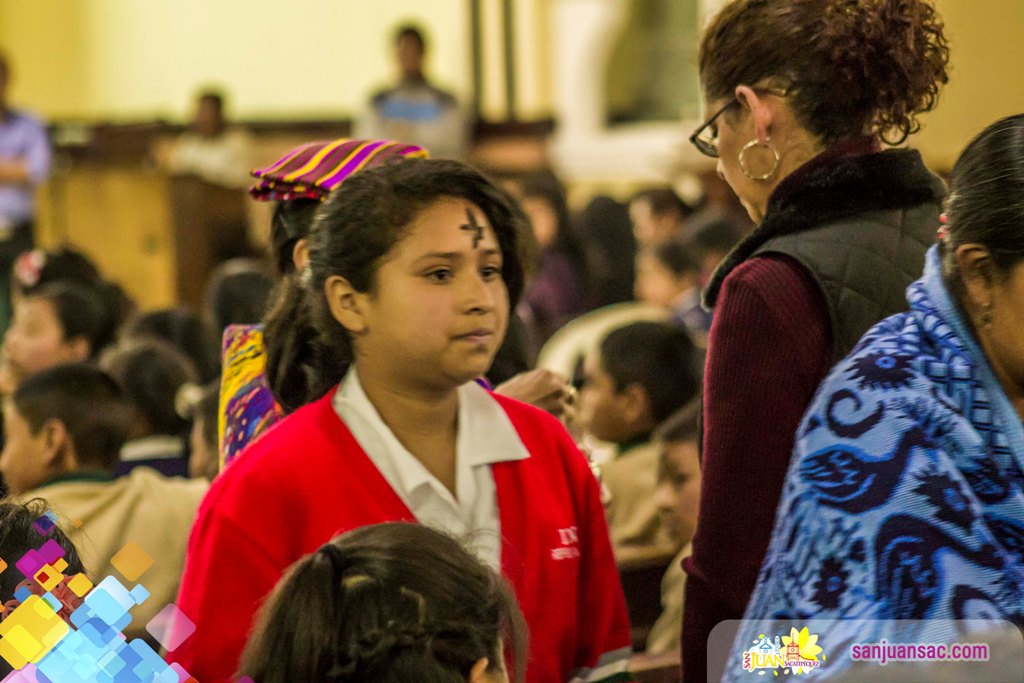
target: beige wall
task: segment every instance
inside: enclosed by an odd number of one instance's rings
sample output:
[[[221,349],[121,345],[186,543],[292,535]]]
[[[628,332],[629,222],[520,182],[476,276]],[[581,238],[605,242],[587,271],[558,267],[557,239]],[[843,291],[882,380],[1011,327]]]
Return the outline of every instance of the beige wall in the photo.
[[[471,88],[468,0],[299,0],[286,4],[270,0],[0,0],[0,43],[11,56],[15,71],[12,99],[54,119],[78,117],[128,119],[162,116],[173,120],[187,117],[194,89],[206,84],[220,84],[230,92],[233,113],[244,118],[337,117],[356,115],[370,92],[393,77],[390,36],[397,23],[410,19],[426,27],[432,43],[430,70],[439,83],[467,99]],[[999,116],[1024,110],[1024,0],[935,0],[950,33],[953,52],[952,78],[936,111],[924,118],[925,129],[913,141],[937,167],[948,167],[972,135]],[[551,0],[516,0],[519,115],[526,120],[552,114],[551,53]],[[483,0],[484,116],[501,119],[506,111],[503,81],[500,0]]]
[[[247,118],[268,118],[352,116],[361,110],[368,95],[394,78],[391,38],[396,26],[409,20],[425,28],[430,42],[429,71],[438,83],[467,101],[472,87],[468,0],[297,0],[287,4],[274,0],[0,0],[0,44],[7,50],[17,72],[12,98],[52,119],[83,118],[134,119],[161,116],[176,120],[188,116],[192,94],[205,84],[221,85],[229,94],[233,114]],[[550,115],[544,34],[547,0],[515,0],[520,72],[517,83],[521,118],[533,118]],[[484,114],[492,118],[504,118],[505,106],[502,65],[501,0],[482,0],[485,68]]]
[[[951,79],[941,96],[938,108],[923,119],[924,128],[921,133],[910,141],[913,146],[920,148],[932,166],[940,170],[949,170],[960,152],[975,134],[1002,116],[1024,112],[1024,0],[937,0],[936,5],[946,24],[951,43],[952,59]]]

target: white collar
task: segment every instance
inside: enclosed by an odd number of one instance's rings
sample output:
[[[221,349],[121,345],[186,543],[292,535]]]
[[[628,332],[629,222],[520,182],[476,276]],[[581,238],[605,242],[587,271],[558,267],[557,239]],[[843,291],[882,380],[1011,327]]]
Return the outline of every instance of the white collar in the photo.
[[[530,455],[506,413],[490,393],[476,382],[471,381],[458,388],[458,430],[456,447],[457,471],[461,471],[502,462],[527,459]],[[355,417],[362,421],[364,426],[372,429],[383,448],[393,454],[407,455],[413,462],[403,458],[407,465],[396,469],[400,491],[411,492],[426,484],[444,488],[421,463],[405,449],[382,419],[362,387],[353,365],[336,392],[332,402],[336,412],[348,423]],[[374,461],[378,460],[375,446],[357,439]],[[351,431],[365,433],[358,425],[348,424]],[[465,478],[457,477],[460,482]]]

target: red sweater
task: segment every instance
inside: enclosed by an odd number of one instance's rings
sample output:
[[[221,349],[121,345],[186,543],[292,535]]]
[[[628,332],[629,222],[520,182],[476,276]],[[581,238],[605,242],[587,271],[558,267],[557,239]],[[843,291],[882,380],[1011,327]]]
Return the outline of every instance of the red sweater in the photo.
[[[231,681],[256,609],[289,565],[343,531],[385,521],[415,521],[412,513],[388,484],[332,408],[330,391],[326,397],[302,408],[274,427],[216,480],[201,507],[191,537],[178,605],[196,624],[196,632],[171,656],[202,683]],[[493,465],[502,536],[501,569],[513,586],[531,632],[527,680],[548,683],[568,680],[575,669],[600,667],[595,671],[624,670],[630,639],[625,604],[610,545],[597,482],[563,426],[547,413],[495,394],[532,457]]]
[[[751,258],[731,271],[721,290],[709,336],[703,410],[702,490],[693,553],[683,564],[688,576],[683,617],[682,655],[685,682],[706,682],[707,638],[714,626],[725,619],[740,619],[751,596],[770,537],[799,422],[831,364],[831,332],[825,299],[809,273],[797,262],[780,254]]]

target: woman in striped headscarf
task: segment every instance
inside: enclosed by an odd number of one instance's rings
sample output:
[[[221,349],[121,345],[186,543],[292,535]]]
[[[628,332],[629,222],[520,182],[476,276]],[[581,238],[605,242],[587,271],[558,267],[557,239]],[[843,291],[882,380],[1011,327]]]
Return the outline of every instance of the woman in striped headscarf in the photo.
[[[343,139],[306,143],[290,151],[270,166],[251,172],[258,181],[249,191],[256,201],[277,201],[271,224],[271,255],[279,277],[295,277],[306,261],[305,241],[316,209],[332,190],[357,171],[382,165],[406,158],[427,158],[429,153],[422,147],[384,140]],[[232,325],[223,332],[223,361],[218,428],[221,469],[228,464],[251,442],[282,417],[283,413],[274,398],[266,378],[266,354],[263,325]]]

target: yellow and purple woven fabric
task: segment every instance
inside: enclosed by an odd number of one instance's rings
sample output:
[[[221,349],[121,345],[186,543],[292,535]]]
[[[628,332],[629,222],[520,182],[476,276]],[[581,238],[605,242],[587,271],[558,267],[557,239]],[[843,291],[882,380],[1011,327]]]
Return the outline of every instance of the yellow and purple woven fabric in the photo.
[[[378,166],[404,158],[427,158],[429,153],[424,148],[414,145],[384,140],[365,140],[344,138],[331,141],[310,142],[294,149],[266,168],[253,170],[251,175],[259,180],[250,190],[250,195],[258,201],[283,201],[304,198],[322,200],[347,177],[364,168]]]

